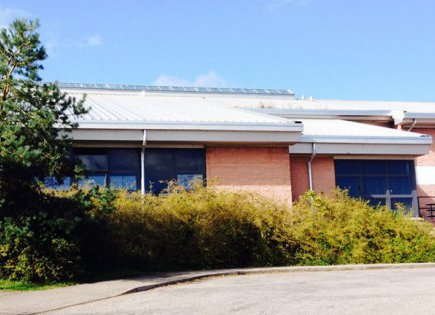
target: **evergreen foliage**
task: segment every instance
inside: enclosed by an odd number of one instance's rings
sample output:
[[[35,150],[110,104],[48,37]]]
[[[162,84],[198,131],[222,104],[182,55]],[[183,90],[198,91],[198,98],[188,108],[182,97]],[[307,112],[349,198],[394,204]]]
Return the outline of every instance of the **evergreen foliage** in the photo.
[[[1,29],[0,34],[0,278],[35,280],[50,280],[70,278],[80,273],[83,268],[81,252],[81,243],[75,232],[80,222],[86,218],[86,206],[72,198],[58,198],[43,191],[39,182],[48,176],[56,177],[60,182],[64,176],[78,175],[81,171],[78,163],[70,158],[71,140],[68,136],[68,131],[78,126],[70,119],[86,113],[82,100],[77,101],[60,91],[56,83],[42,83],[39,72],[42,68],[41,62],[48,56],[36,31],[39,25],[38,21],[24,20],[15,20],[8,29]]]
[[[38,193],[38,181],[47,176],[56,176],[60,182],[63,176],[73,176],[78,170],[77,163],[70,158],[71,140],[66,133],[77,125],[70,120],[73,115],[79,116],[86,113],[82,99],[78,101],[60,91],[56,83],[42,83],[38,72],[43,68],[41,63],[47,56],[46,52],[40,41],[39,34],[35,31],[39,25],[38,21],[20,20],[15,20],[8,29],[1,29],[0,38],[0,212],[0,218],[7,216],[25,212],[32,212],[32,202]]]

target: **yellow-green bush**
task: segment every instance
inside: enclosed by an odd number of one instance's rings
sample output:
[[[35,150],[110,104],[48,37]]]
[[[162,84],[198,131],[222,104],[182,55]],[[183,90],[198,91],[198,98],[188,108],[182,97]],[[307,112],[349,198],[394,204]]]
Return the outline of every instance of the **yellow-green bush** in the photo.
[[[329,197],[308,193],[303,196],[300,202],[296,203],[292,210],[292,233],[298,247],[295,257],[299,264],[322,264],[397,263],[435,261],[435,238],[433,234],[433,227],[430,223],[415,221],[401,209],[395,212],[389,210],[385,207],[379,206],[373,209],[366,201],[350,198],[345,192],[337,191]]]
[[[175,187],[168,195],[158,196],[122,193],[118,195],[111,221],[112,238],[121,263],[125,266],[155,270],[287,265],[314,265],[364,263],[389,263],[435,261],[435,241],[432,224],[414,221],[408,216],[400,212],[392,212],[384,207],[371,208],[365,201],[351,198],[344,192],[336,191],[330,196],[307,193],[290,209],[283,205],[253,193],[229,192],[203,188],[188,191]]]
[[[384,207],[371,208],[365,201],[351,198],[344,192],[338,191],[329,196],[307,193],[291,208],[255,193],[224,191],[201,187],[187,191],[180,187],[171,186],[168,192],[162,196],[145,195],[94,188],[86,191],[73,189],[67,192],[46,192],[41,196],[42,200],[34,205],[36,215],[28,216],[5,217],[0,220],[0,278],[45,281],[54,281],[87,277],[116,268],[146,271],[291,265],[320,265],[335,264],[420,262],[435,261],[435,239],[433,226],[428,223],[415,221],[401,211],[392,212]]]
[[[289,263],[293,256],[287,247],[290,236],[288,231],[289,211],[269,200],[251,193],[233,193],[201,188],[191,191],[175,188],[168,195],[158,196],[122,193],[118,197],[115,203],[117,210],[113,213],[112,222],[113,238],[124,266],[133,263],[136,268],[145,267],[150,270],[193,268],[213,268],[274,265]]]

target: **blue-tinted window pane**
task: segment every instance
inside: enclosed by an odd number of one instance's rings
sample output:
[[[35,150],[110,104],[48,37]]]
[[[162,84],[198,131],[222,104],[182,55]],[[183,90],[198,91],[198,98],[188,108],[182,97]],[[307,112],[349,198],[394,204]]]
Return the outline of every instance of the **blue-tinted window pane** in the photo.
[[[362,179],[363,183],[363,194],[365,195],[382,194],[386,194],[386,177],[380,176],[371,176],[367,177],[363,177]]]
[[[411,175],[412,169],[413,161],[404,161],[396,160],[398,161],[393,160],[388,162],[388,172],[389,174],[406,175]]]
[[[381,206],[385,206],[386,204],[386,199],[384,198],[363,198],[367,200],[368,200],[370,205],[373,207]]]
[[[109,161],[110,171],[130,172],[135,172],[139,171],[140,167],[140,157],[138,149],[110,149],[109,152]]]
[[[71,178],[69,177],[64,177],[63,179],[63,183],[61,184],[57,181],[55,177],[46,177],[44,180],[44,186],[48,188],[60,190],[66,190],[70,188],[71,184]]]
[[[174,164],[174,160],[173,153],[168,149],[147,149],[145,154],[146,166],[146,171],[147,175],[151,174],[160,173],[164,177],[168,176],[173,172]]]
[[[134,175],[110,175],[109,179],[110,181],[110,187],[116,189],[137,190],[138,188],[137,181],[137,177]]]
[[[87,170],[96,171],[103,171],[107,170],[107,155],[103,155],[83,154],[79,154],[78,157],[81,160],[85,166]]]
[[[391,176],[393,177],[389,177],[389,182],[390,186],[391,194],[411,194],[413,189],[413,182],[411,178],[412,177],[403,177],[396,176],[398,177]]]
[[[386,161],[374,160],[366,160],[361,162],[362,168],[362,174],[385,174],[387,169],[386,165]]]
[[[201,174],[188,174],[186,175],[178,175],[177,177],[177,181],[178,185],[183,186],[188,189],[192,188],[192,184],[193,186],[196,182],[197,181],[203,181],[203,175]]]
[[[80,187],[84,187],[105,186],[105,177],[107,177],[103,174],[91,174],[86,178],[78,181],[79,188]]]
[[[360,178],[357,176],[345,177],[337,176],[336,181],[337,186],[342,189],[348,189],[349,191],[349,195],[353,197],[356,197],[361,196],[360,182]]]
[[[173,180],[178,180],[178,175],[201,175],[205,178],[205,149],[147,149],[145,155],[145,176],[146,190],[155,193],[159,193],[167,187],[167,182]],[[186,177],[181,176],[180,180],[184,181]]]
[[[336,160],[335,163],[335,168],[336,174],[342,175],[351,174],[359,174],[360,172],[359,165],[360,167],[360,161],[356,160]]]
[[[175,166],[177,170],[181,172],[185,170],[188,172],[192,172],[196,170],[201,172],[205,165],[204,154],[204,150],[200,149],[180,149],[175,152]]]

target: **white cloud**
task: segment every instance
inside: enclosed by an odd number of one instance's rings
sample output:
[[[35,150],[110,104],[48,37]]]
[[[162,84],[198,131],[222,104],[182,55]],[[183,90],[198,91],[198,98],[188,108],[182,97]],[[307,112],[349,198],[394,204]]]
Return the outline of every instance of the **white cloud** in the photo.
[[[210,71],[207,73],[199,75],[192,81],[186,80],[175,76],[165,75],[160,75],[154,82],[155,85],[168,86],[184,86],[207,87],[228,87],[228,82],[222,78],[214,71]]]
[[[9,8],[5,8],[1,6],[0,7],[0,29],[3,28],[7,28],[12,21],[17,18],[27,18],[31,16],[30,13],[27,12],[23,10]]]
[[[52,48],[57,47],[68,49],[80,48],[95,47],[99,46],[103,44],[103,41],[100,35],[92,35],[76,39],[66,38],[65,38],[61,40],[55,40],[53,36],[48,42],[51,46]],[[60,36],[56,36],[57,39]]]
[[[154,82],[153,84],[155,85],[168,86],[189,86],[193,83],[175,76],[165,75],[160,75]]]
[[[274,11],[281,8],[289,5],[293,5],[302,6],[310,4],[313,1],[311,0],[269,0],[269,4],[268,7],[269,11]]]
[[[92,36],[87,36],[77,40],[71,40],[73,39],[68,40],[65,46],[76,47],[84,48],[85,47],[95,47],[99,46],[103,43],[102,38],[98,35],[90,35]]]
[[[94,47],[96,46],[100,46],[102,44],[102,40],[100,36],[98,35],[94,35],[86,38],[85,42],[86,46]]]

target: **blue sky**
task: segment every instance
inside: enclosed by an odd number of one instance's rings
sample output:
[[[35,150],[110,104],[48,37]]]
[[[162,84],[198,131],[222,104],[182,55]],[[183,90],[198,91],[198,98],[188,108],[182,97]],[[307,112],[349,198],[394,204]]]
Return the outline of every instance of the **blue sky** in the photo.
[[[6,25],[15,17],[40,18],[41,24],[40,33],[49,53],[42,76],[46,80],[57,80],[63,82],[186,85],[263,88],[290,88],[299,96],[330,99],[403,100],[435,101],[435,0],[214,0],[144,0],[102,1],[92,0],[3,0],[0,5],[0,26]]]

